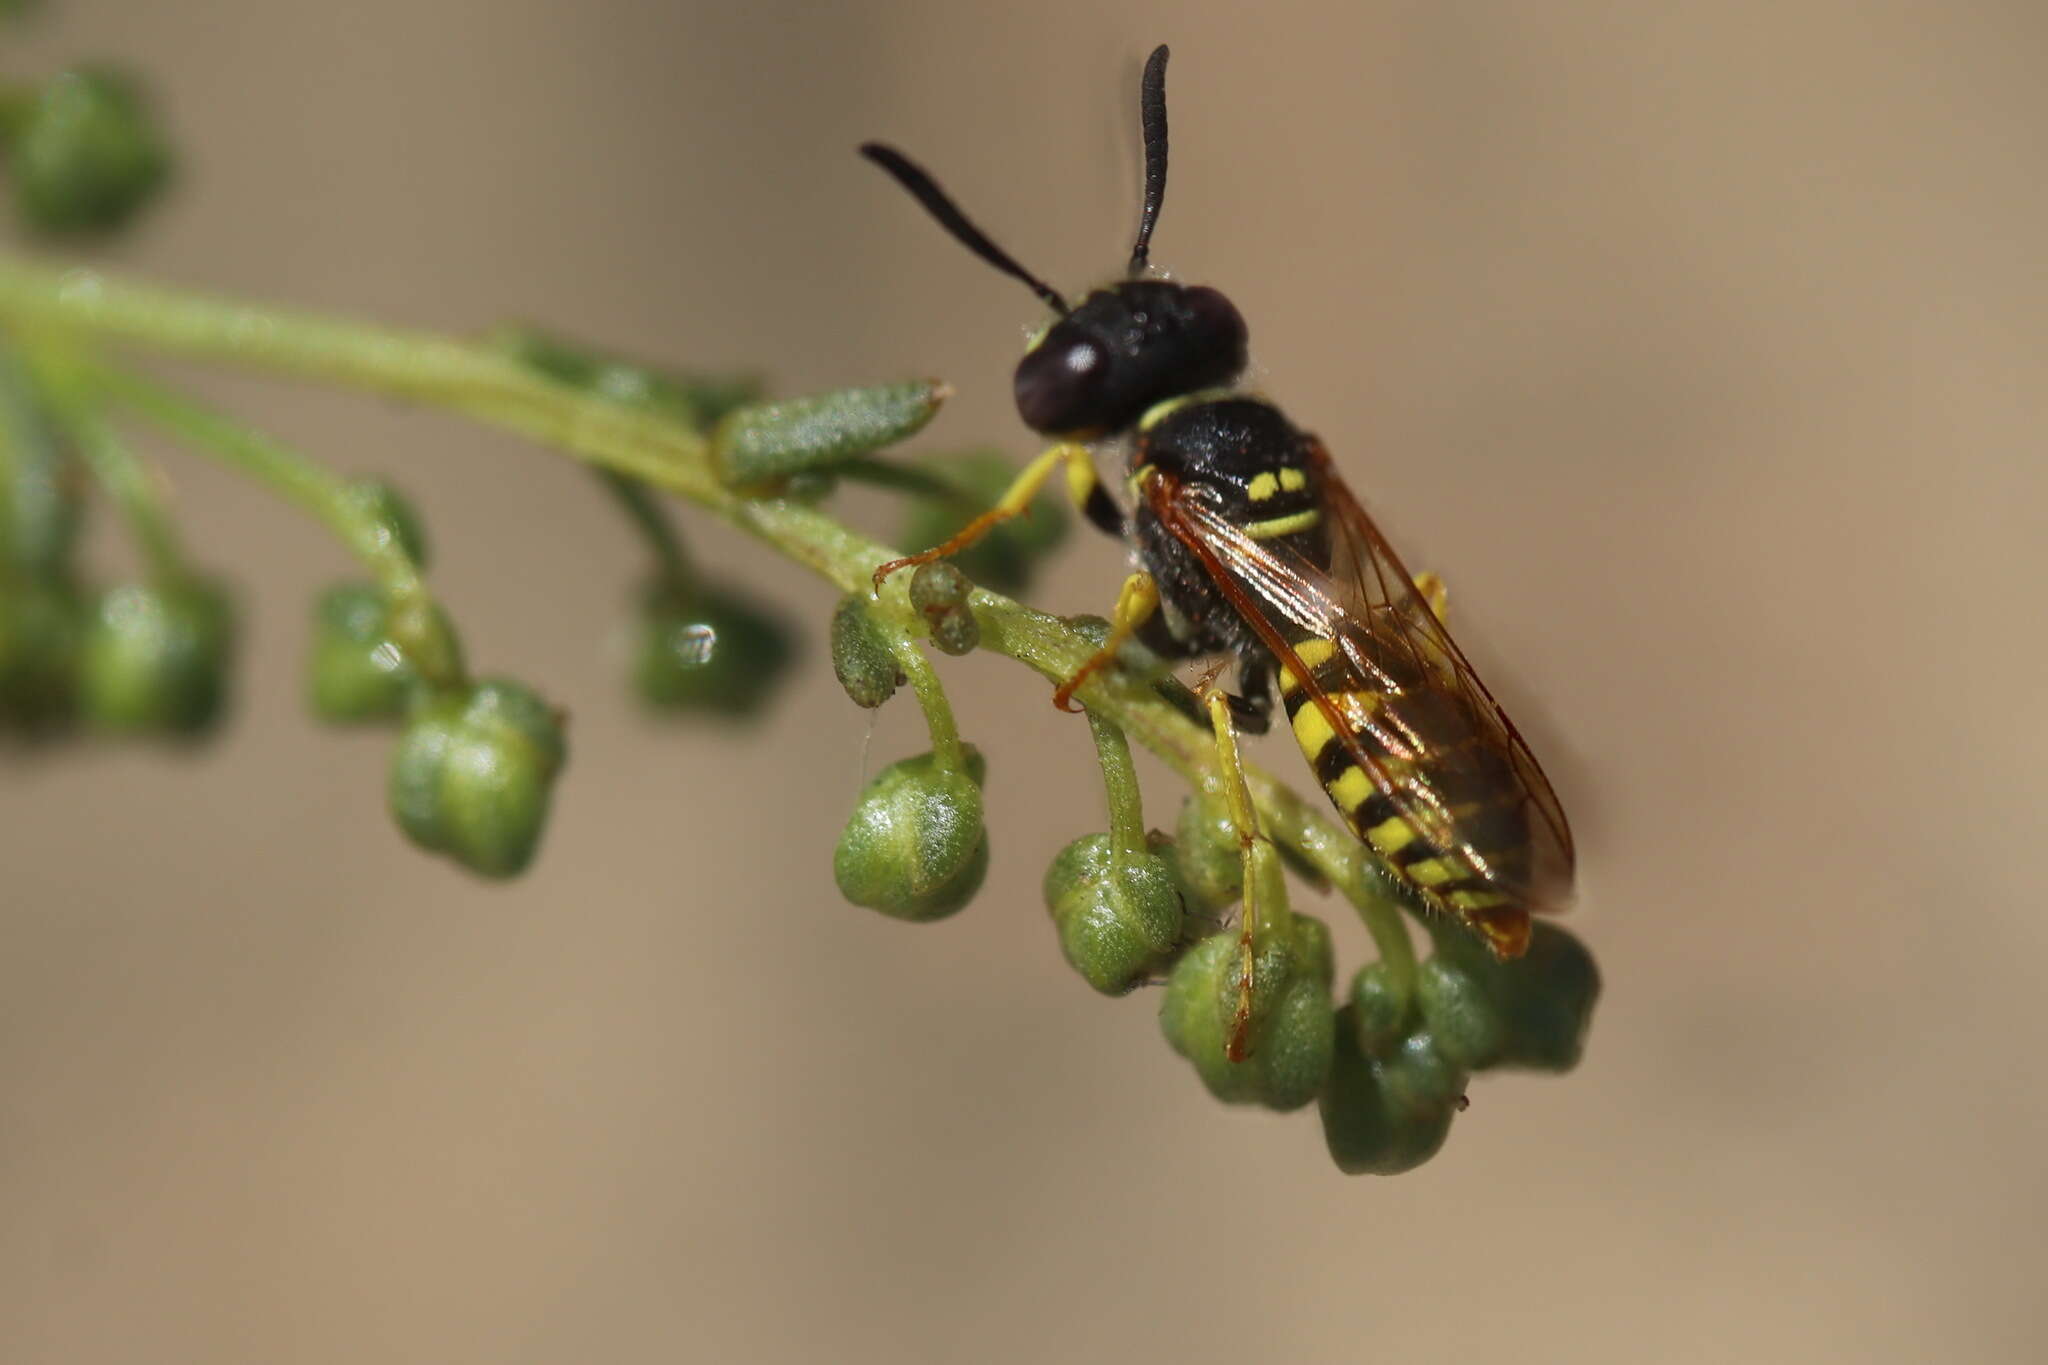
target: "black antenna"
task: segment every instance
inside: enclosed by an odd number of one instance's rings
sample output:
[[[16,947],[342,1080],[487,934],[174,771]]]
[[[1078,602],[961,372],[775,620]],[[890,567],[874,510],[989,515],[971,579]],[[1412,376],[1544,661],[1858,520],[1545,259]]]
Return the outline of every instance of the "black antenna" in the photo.
[[[862,155],[888,172],[959,242],[1001,271],[1021,281],[1062,316],[1072,312],[1061,295],[1025,269],[981,232],[964,214],[927,173],[896,150],[881,143],[865,143],[859,149]]]
[[[1140,224],[1128,268],[1132,276],[1140,274],[1148,265],[1150,240],[1163,202],[1168,166],[1168,128],[1165,95],[1165,73],[1170,51],[1163,43],[1151,53],[1143,72],[1140,103],[1141,124],[1145,161],[1144,197]]]

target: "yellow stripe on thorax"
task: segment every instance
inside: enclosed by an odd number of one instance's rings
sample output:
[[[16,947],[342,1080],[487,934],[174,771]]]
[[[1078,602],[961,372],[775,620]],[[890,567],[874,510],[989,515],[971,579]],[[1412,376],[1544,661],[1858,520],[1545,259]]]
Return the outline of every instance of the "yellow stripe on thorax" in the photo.
[[[1179,409],[1195,404],[1215,401],[1226,398],[1240,396],[1237,391],[1226,387],[1215,387],[1175,396],[1153,404],[1138,418],[1137,429],[1141,432],[1147,431]]]
[[[1246,494],[1249,500],[1257,502],[1270,500],[1282,492],[1298,492],[1306,487],[1307,477],[1304,471],[1295,467],[1284,467],[1277,470],[1261,472],[1253,477],[1246,486]]]
[[[1321,521],[1321,511],[1315,507],[1286,516],[1246,524],[1241,528],[1246,535],[1256,540],[1277,538],[1313,528]]]

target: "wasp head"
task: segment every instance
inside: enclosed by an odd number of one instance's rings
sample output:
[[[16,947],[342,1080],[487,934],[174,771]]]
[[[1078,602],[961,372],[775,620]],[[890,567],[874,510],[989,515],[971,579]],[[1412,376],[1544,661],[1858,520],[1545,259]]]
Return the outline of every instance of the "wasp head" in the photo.
[[[1147,408],[1164,399],[1229,382],[1246,367],[1247,326],[1235,306],[1214,288],[1145,279],[1124,281],[1095,291],[1036,337],[1014,373],[1014,394],[1021,419],[1039,433],[1082,439],[1120,430],[1132,424]]]

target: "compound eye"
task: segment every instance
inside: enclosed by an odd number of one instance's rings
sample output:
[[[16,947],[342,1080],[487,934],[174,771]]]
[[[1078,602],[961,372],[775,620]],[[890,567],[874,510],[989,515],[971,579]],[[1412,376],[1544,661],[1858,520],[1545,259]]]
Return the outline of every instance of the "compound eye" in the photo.
[[[1043,433],[1075,433],[1102,425],[1099,411],[1111,368],[1109,355],[1093,339],[1076,335],[1063,325],[1056,325],[1039,345],[1022,358],[1014,376],[1014,395],[1020,415],[1029,427]]]

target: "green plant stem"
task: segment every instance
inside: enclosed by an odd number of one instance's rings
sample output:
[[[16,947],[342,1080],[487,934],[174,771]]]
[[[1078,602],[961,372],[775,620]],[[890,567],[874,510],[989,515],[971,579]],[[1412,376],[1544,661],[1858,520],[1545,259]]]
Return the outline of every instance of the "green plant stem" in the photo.
[[[664,586],[678,594],[687,594],[694,580],[680,540],[665,511],[646,484],[612,469],[600,468],[595,472],[612,493],[646,543],[656,562],[656,569]]]
[[[162,583],[174,583],[190,576],[177,528],[166,506],[158,479],[89,404],[64,404],[61,409],[61,418],[90,471],[119,508],[143,553],[152,578]]]
[[[95,386],[170,434],[252,476],[323,522],[368,569],[391,604],[392,640],[411,659],[425,682],[438,689],[460,689],[466,682],[453,642],[445,638],[446,627],[434,611],[431,595],[414,560],[341,478],[312,460],[161,385],[117,370],[101,369],[94,377]]]
[[[122,282],[94,272],[56,270],[0,260],[0,318],[142,344],[169,353],[221,360],[402,398],[471,416],[687,498],[848,592],[868,590],[874,569],[898,553],[799,502],[742,499],[716,481],[700,436],[677,422],[572,390],[480,345],[432,335],[323,319]],[[1361,845],[1283,783],[1249,765],[1245,774],[1265,830],[1351,898],[1384,950],[1406,939],[1391,904],[1412,904],[1389,874],[1361,854]],[[1211,737],[1140,681],[1106,669],[1084,685],[1078,696],[1193,783],[1213,776],[1215,762]],[[1056,618],[979,588],[971,600],[982,630],[981,648],[1009,655],[1056,682],[1070,676],[1095,649],[1087,636]],[[919,629],[903,590],[892,583],[875,606],[907,637]]]
[[[910,684],[925,718],[933,752],[940,767],[956,773],[967,772],[966,757],[951,707],[940,680],[920,647],[910,638],[899,636],[894,639],[893,648],[900,669]]]
[[[1087,716],[1106,790],[1112,848],[1119,852],[1143,852],[1146,847],[1146,830],[1142,810],[1141,791],[1127,738],[1119,725],[1091,708]]]
[[[69,342],[39,345],[24,339],[21,347],[35,381],[48,403],[51,414],[109,498],[115,503],[142,553],[150,574],[159,583],[174,583],[190,576],[177,527],[165,503],[164,491],[153,471],[141,461],[106,421],[99,394],[93,386],[90,362]]]

